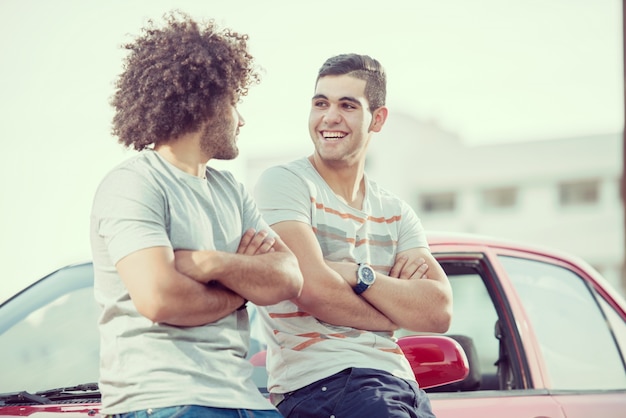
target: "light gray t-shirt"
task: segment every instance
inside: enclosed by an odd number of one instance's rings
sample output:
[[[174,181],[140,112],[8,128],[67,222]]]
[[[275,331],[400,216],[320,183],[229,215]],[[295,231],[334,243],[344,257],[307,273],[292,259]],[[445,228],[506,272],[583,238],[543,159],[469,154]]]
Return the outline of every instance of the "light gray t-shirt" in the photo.
[[[135,410],[190,404],[226,408],[273,409],[271,405],[260,393],[251,379],[252,365],[245,359],[250,341],[247,310],[240,310],[214,323],[195,327],[178,327],[154,323],[138,313],[114,266],[120,259],[138,250],[156,246],[166,246],[175,249],[236,251],[243,232],[250,227],[270,230],[261,218],[251,197],[229,172],[207,168],[205,180],[188,174],[170,164],[154,151],[147,150],[115,167],[102,181],[95,195],[91,218],[91,239],[95,276],[95,298],[103,308],[99,323],[101,336],[100,385],[104,414],[124,413]]]
[[[311,226],[326,260],[370,264],[375,270],[388,274],[398,253],[413,248],[428,247],[426,236],[420,220],[410,206],[366,177],[365,197],[362,210],[353,208],[339,199],[306,157],[293,162],[268,169],[260,177],[255,190],[256,201],[266,221],[272,225],[284,221],[299,221]],[[259,307],[260,317],[264,320],[268,347],[267,364],[269,375],[268,387],[273,394],[290,392],[350,367],[373,368],[386,371],[401,378],[414,381],[415,377],[409,364],[392,333],[374,332],[326,323],[301,310],[292,301],[283,301],[275,305]]]

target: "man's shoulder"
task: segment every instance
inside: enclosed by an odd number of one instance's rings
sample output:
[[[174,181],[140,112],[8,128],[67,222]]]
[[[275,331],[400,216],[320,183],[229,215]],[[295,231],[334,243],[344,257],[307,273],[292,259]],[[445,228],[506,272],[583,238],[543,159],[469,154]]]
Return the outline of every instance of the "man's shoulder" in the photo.
[[[296,172],[300,172],[306,170],[310,167],[310,163],[306,157],[299,158],[288,162],[277,164],[269,168],[270,169],[282,170],[287,170]]]
[[[156,196],[161,196],[165,189],[164,184],[172,184],[172,180],[176,176],[165,168],[155,152],[145,150],[120,162],[106,173],[98,185],[95,192],[96,198],[108,200],[112,196],[130,196],[135,195],[145,197],[149,195]]]
[[[268,177],[273,179],[277,177],[283,178],[288,177],[310,177],[312,168],[307,158],[302,158],[283,163],[277,164],[269,167],[264,170],[263,175],[264,177]]]
[[[152,161],[154,152],[149,151],[142,151],[125,159],[121,161],[116,165],[111,168],[107,174],[110,174],[118,172],[123,172],[142,171],[146,170],[153,165]]]
[[[101,187],[107,184],[127,181],[131,181],[131,179],[144,177],[152,170],[152,165],[150,162],[150,157],[147,153],[141,152],[140,153],[132,156],[120,162],[109,170],[103,177],[100,183]]]

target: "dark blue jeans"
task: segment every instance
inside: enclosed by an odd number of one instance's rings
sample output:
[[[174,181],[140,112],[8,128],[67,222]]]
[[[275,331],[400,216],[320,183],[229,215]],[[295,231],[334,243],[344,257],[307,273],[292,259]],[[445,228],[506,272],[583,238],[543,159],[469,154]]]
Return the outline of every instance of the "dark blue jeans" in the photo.
[[[193,405],[178,406],[152,409],[131,412],[122,414],[108,415],[107,418],[283,418],[276,410],[254,410],[236,409],[216,408]]]
[[[351,368],[287,394],[278,405],[279,411],[287,418],[399,418],[434,418],[429,399],[424,391],[420,389],[414,382],[409,382],[382,371],[364,368]]]

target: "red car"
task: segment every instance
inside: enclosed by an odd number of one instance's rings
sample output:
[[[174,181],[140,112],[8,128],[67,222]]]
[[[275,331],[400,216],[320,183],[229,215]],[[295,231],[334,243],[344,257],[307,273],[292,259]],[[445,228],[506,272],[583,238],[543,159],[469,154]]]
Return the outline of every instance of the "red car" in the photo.
[[[429,239],[432,251],[448,275],[454,292],[454,313],[452,325],[446,337],[426,335],[413,336],[407,331],[398,331],[403,350],[412,363],[417,379],[429,394],[437,418],[458,417],[626,417],[626,303],[597,272],[580,259],[551,250],[477,236],[431,233]],[[0,416],[25,416],[40,412],[45,416],[99,416],[98,368],[98,333],[96,325],[98,310],[92,295],[92,266],[88,263],[64,268],[37,282],[0,306]],[[252,334],[251,361],[257,365],[255,378],[260,391],[265,391],[266,377],[262,359],[263,344],[255,309],[251,308]]]

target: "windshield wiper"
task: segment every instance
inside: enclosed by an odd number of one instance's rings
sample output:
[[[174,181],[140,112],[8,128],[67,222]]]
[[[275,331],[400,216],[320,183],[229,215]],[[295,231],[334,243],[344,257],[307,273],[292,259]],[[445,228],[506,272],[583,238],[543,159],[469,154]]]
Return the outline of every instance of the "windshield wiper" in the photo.
[[[88,383],[75,386],[51,389],[32,393],[25,391],[0,394],[0,405],[29,404],[48,404],[65,400],[88,399],[100,399],[100,393],[97,383]]]

